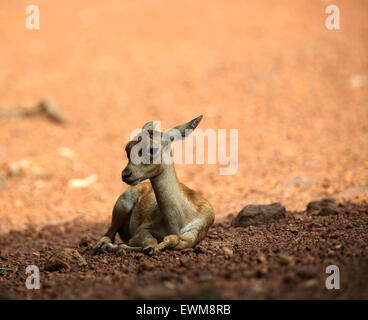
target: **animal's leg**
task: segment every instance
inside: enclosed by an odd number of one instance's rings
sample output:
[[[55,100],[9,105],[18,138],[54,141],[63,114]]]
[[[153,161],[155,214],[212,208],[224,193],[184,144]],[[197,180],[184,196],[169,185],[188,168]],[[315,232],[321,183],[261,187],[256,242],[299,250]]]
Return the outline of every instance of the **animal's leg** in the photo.
[[[155,248],[155,252],[161,251],[162,250],[166,248],[168,248],[176,250],[182,250],[182,249],[194,247],[198,242],[198,231],[196,230],[192,230],[187,232],[186,232],[181,235],[169,235],[165,237],[164,238],[162,242],[158,244]]]
[[[137,251],[142,251],[142,247],[135,247],[129,246],[123,243],[119,244],[115,244],[117,245],[111,243],[107,243],[105,247],[105,250],[109,252],[117,252],[122,250]]]
[[[149,255],[154,255],[155,251],[155,249],[154,249],[157,245],[157,239],[153,237],[149,230],[145,229],[140,229],[134,236],[134,237],[129,240],[129,245],[132,246],[140,246],[143,252]]]
[[[129,240],[129,245],[123,244],[119,244],[115,245],[111,243],[107,243],[105,249],[110,252],[116,252],[122,250],[138,251],[142,251],[150,255],[154,254],[153,253],[153,247],[157,246],[157,241],[151,234],[148,230],[144,229],[143,229],[139,231]]]
[[[139,191],[133,188],[129,188],[119,197],[114,206],[113,211],[112,218],[112,222],[109,228],[105,234],[97,244],[92,248],[91,255],[99,253],[106,249],[107,244],[112,244],[114,241],[117,232],[124,236],[122,233],[127,233],[127,229],[129,229],[125,227],[129,224],[130,215],[135,203],[139,196]],[[127,237],[130,235],[125,235]]]
[[[153,247],[157,246],[157,241],[148,231],[144,230],[142,230],[132,238],[129,242],[130,246],[123,243],[115,245],[111,243],[107,243],[105,247],[105,250],[111,252],[117,252],[121,250],[140,251],[144,250],[142,251],[149,255],[153,255]]]

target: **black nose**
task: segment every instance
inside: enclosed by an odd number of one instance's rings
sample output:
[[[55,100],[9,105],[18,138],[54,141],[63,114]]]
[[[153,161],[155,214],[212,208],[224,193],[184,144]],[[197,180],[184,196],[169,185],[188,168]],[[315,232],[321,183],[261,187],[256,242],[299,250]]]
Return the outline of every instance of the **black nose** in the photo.
[[[123,170],[122,173],[122,180],[124,181],[132,175],[132,172],[128,170]]]

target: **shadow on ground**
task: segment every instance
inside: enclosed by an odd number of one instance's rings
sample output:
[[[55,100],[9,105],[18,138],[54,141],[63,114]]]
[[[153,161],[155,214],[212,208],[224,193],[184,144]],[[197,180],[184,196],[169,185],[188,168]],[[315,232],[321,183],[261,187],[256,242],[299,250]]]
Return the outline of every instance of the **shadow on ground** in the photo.
[[[285,218],[269,224],[244,228],[229,226],[233,216],[229,216],[224,220],[216,222],[210,230],[207,238],[196,247],[178,252],[166,251],[154,257],[149,257],[139,252],[128,252],[124,251],[119,254],[104,253],[93,257],[89,255],[90,249],[106,230],[107,223],[87,224],[80,220],[64,224],[45,227],[41,230],[15,231],[0,237],[0,266],[15,270],[0,275],[0,292],[2,298],[63,299],[262,299],[310,299],[343,298],[367,299],[368,241],[367,225],[368,221],[368,204],[364,202],[339,204],[339,215],[320,217],[309,215],[305,212],[287,212]],[[44,270],[45,263],[54,251],[67,247],[77,249],[86,260],[89,266],[78,270],[62,270],[51,272]],[[25,267],[32,264],[40,267],[41,290],[28,290],[25,285],[26,278]],[[325,267],[332,264],[340,268],[340,290],[326,290],[325,283],[327,276]]]

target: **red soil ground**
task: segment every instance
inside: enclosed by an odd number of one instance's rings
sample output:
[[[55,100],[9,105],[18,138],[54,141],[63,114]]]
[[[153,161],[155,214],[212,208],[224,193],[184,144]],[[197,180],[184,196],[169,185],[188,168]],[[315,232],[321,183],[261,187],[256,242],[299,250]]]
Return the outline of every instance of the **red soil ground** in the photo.
[[[38,231],[32,229],[25,232],[11,232],[8,236],[0,237],[0,263],[15,270],[4,275],[0,275],[0,298],[45,299],[229,299],[368,299],[368,236],[366,228],[368,221],[368,203],[360,205],[349,204],[340,207],[338,216],[317,217],[302,213],[287,213],[286,217],[269,225],[255,226],[246,229],[230,227],[230,217],[221,223],[216,223],[210,230],[207,238],[196,247],[179,251],[165,251],[152,258],[140,252],[131,252],[123,251],[119,254],[106,253],[96,256],[89,256],[91,248],[108,226],[102,223],[86,225],[83,221],[76,221],[62,225],[50,226]],[[87,261],[88,266],[75,270],[62,270],[50,272],[45,267],[48,259],[57,249],[68,247],[77,249]],[[25,285],[26,278],[25,267],[32,264],[39,266],[41,290],[28,290]],[[325,284],[327,276],[325,268],[330,265],[339,266],[340,276],[340,290],[328,290]]]

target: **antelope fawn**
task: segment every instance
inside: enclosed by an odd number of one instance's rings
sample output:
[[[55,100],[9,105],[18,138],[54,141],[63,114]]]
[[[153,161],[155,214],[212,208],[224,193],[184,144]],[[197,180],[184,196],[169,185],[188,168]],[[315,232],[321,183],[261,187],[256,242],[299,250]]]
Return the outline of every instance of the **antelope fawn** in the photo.
[[[129,162],[122,172],[122,180],[131,186],[118,198],[113,209],[111,225],[106,233],[92,249],[91,254],[95,254],[105,251],[113,252],[124,250],[142,251],[148,255],[152,255],[166,248],[177,250],[193,247],[205,237],[209,228],[214,223],[214,214],[213,209],[209,202],[197,193],[178,181],[173,162],[164,161],[165,151],[172,156],[170,145],[172,141],[186,138],[197,126],[203,117],[201,116],[163,133],[155,130],[155,122],[151,121],[143,126],[142,131],[149,133],[129,142],[125,148]],[[140,157],[146,149],[150,161],[146,164],[142,163],[137,164],[134,160],[133,149],[139,143],[149,147],[138,149]],[[124,243],[118,244],[113,244],[117,232]],[[150,183],[139,183],[146,179],[150,179]],[[173,137],[172,132],[177,132]],[[158,136],[159,140],[153,139]]]

